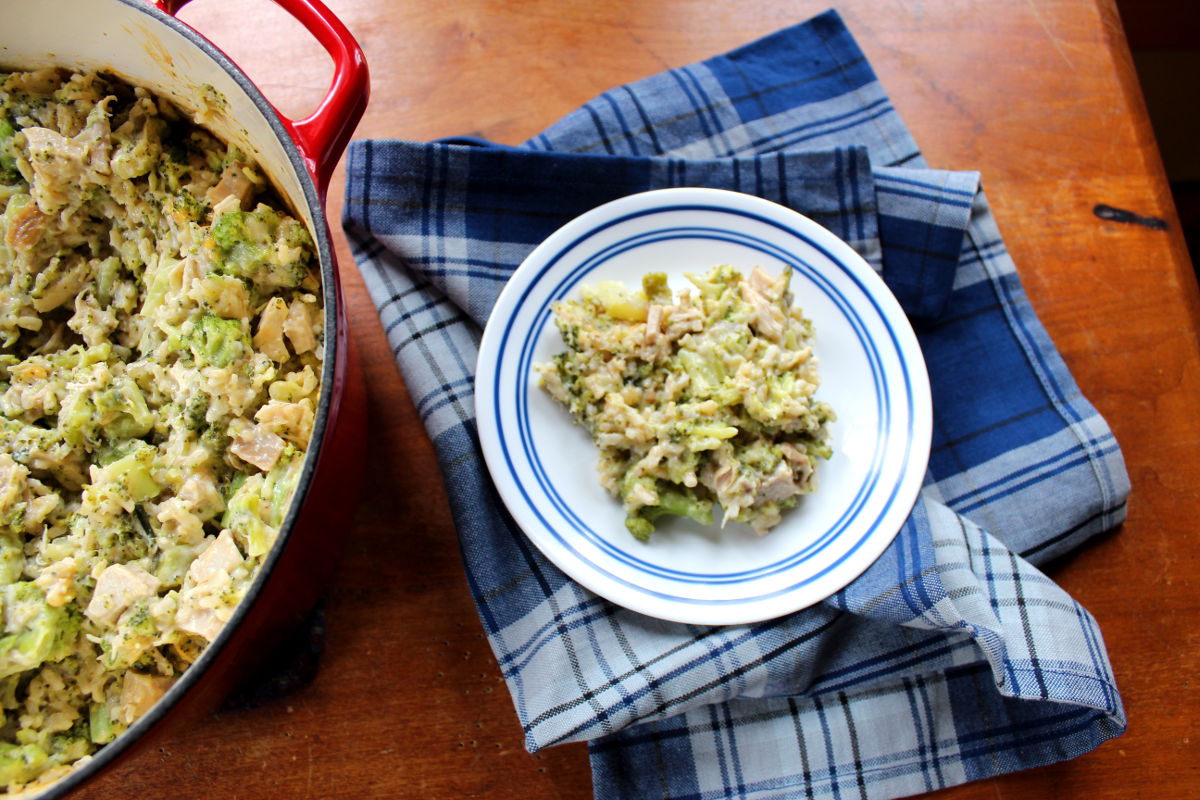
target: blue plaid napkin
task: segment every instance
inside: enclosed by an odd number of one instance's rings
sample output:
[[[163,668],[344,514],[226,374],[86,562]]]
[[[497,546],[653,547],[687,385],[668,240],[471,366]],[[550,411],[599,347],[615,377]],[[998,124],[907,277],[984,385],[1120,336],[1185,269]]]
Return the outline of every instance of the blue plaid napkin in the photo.
[[[1035,567],[1123,521],[1129,486],[1119,449],[1108,427],[1081,394],[1030,307],[974,174],[929,170],[866,60],[837,15],[831,11],[732,52],[608,91],[519,148],[464,142],[358,141],[349,150],[345,229],[404,378],[439,455],[477,608],[511,693],[530,750],[572,740],[589,740],[597,798],[892,798],[1074,757],[1123,732],[1126,721],[1099,630],[1090,614]],[[767,623],[712,628],[664,622],[615,607],[564,577],[514,527],[489,480],[476,438],[472,385],[480,331],[505,280],[533,247],[570,217],[618,196],[667,186],[712,186],[756,194],[806,213],[846,240],[880,271],[914,322],[928,364],[934,398],[934,446],[923,493],[893,545],[855,583],[815,607]]]

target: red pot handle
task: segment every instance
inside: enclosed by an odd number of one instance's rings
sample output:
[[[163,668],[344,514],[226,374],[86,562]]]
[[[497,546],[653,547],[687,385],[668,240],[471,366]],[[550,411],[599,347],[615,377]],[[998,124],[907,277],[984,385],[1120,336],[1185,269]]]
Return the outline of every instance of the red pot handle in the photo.
[[[320,0],[273,0],[307,29],[327,51],[333,60],[334,72],[330,87],[322,101],[310,115],[300,120],[293,120],[276,111],[299,150],[316,183],[318,193],[323,201],[334,169],[366,108],[370,90],[368,69],[362,50],[348,29]],[[155,0],[155,6],[173,16],[190,0]]]

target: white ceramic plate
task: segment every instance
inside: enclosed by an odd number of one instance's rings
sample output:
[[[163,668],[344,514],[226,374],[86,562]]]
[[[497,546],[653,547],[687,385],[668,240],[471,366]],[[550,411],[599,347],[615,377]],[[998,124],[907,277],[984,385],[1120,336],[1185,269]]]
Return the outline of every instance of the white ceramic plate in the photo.
[[[476,382],[478,427],[485,459],[505,505],[532,542],[567,575],[612,602],[658,618],[697,624],[734,624],[773,618],[814,604],[844,587],[866,569],[891,542],[912,508],[927,466],[931,433],[931,404],[926,368],[913,331],[890,291],[868,264],[843,242],[805,216],[763,199],[721,190],[682,188],[647,192],[613,201],[573,219],[538,246],[518,268],[497,301],[481,342]],[[816,491],[802,498],[764,538],[742,524],[709,525],[663,516],[649,542],[638,541],[626,530],[621,504],[600,487],[595,469],[598,453],[585,429],[574,425],[567,411],[538,386],[534,366],[564,349],[552,319],[551,302],[576,294],[581,284],[618,279],[636,288],[647,271],[666,271],[673,289],[687,286],[683,273],[703,273],[716,264],[731,264],[746,272],[757,265],[774,274],[791,265],[793,298],[813,322],[822,382],[816,396],[832,405],[839,419],[831,425],[833,458],[816,466]]]

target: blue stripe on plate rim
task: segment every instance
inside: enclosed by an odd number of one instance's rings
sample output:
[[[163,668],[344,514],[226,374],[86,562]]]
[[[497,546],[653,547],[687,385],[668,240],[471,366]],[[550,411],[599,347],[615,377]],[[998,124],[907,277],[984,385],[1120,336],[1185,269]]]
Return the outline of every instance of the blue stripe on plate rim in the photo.
[[[587,559],[548,522],[517,476],[503,429],[499,392],[493,392],[492,404],[499,445],[514,485],[525,500],[527,507],[542,524],[543,528],[582,563],[613,581],[647,595],[675,602],[715,605],[740,604],[762,601],[789,592],[814,581],[835,569],[873,538],[880,521],[895,504],[900,486],[899,480],[893,487],[876,519],[865,528],[863,534],[835,561],[816,573],[811,573],[798,582],[764,594],[723,599],[686,597],[653,590],[619,576]],[[586,239],[603,230],[639,217],[667,212],[696,210],[742,216],[781,230],[805,242],[838,266],[859,289],[876,310],[894,348],[901,353],[896,334],[873,296],[866,289],[857,275],[847,269],[827,249],[796,229],[779,221],[748,211],[704,204],[675,204],[646,209],[621,216],[594,227],[561,248],[528,284],[513,306],[519,308],[542,278],[564,255]],[[908,405],[908,428],[904,443],[904,462],[911,456],[915,435],[915,418],[912,380],[905,363],[902,359],[899,363],[904,380],[904,395]],[[499,374],[513,326],[515,314],[507,320],[498,349],[495,375]],[[541,330],[534,326],[527,337],[519,363],[527,362],[525,355],[533,332]],[[518,381],[518,392],[527,397],[526,381]],[[522,440],[527,452],[533,452],[527,440]]]

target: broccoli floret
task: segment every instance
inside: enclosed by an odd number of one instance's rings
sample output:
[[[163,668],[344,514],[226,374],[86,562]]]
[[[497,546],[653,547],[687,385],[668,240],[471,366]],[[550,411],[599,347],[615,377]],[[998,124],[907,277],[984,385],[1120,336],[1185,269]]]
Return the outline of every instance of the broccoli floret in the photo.
[[[302,453],[289,446],[277,464],[266,475],[242,476],[231,482],[226,499],[226,510],[220,522],[221,527],[231,529],[249,556],[256,557],[265,554],[273,542],[291,500],[303,463]]]
[[[280,288],[296,288],[306,279],[312,251],[312,240],[304,226],[297,220],[282,215],[267,206],[261,204],[251,212],[236,210],[227,212],[217,217],[211,228],[211,247],[217,272],[248,279],[258,288],[267,292]]]
[[[88,723],[89,731],[89,737],[95,744],[104,744],[111,741],[126,728],[115,716],[113,711],[107,703],[91,703],[89,709]]]
[[[668,283],[665,273],[655,272],[646,274],[642,279],[642,291],[650,302],[666,304],[672,302],[673,295]]]
[[[229,255],[240,245],[245,246],[249,237],[246,227],[247,212],[235,210],[223,214],[214,221],[211,230],[212,237],[222,254]]]
[[[247,155],[234,145],[230,145],[225,152],[224,156],[220,158],[217,171],[222,171],[231,165],[239,163],[244,164],[251,162]],[[222,109],[226,107],[226,100],[215,87],[207,84],[201,87],[201,97],[215,109]]]
[[[107,309],[112,301],[122,266],[119,258],[112,256],[101,261],[97,265],[95,273],[95,297],[101,308]]]
[[[303,463],[303,454],[292,445],[287,445],[279,461],[265,477],[263,496],[268,504],[269,512],[265,520],[275,528],[281,525],[298,481]]]
[[[270,509],[264,500],[265,480],[262,475],[255,475],[230,484],[231,491],[226,500],[226,510],[221,520],[221,526],[232,530],[239,543],[251,557],[260,556],[268,550],[274,538],[275,530],[268,526],[264,518],[270,514]]]
[[[655,528],[653,523],[642,516],[631,515],[626,517],[625,524],[626,528],[633,536],[641,541],[648,541]]]
[[[180,586],[195,556],[195,548],[188,545],[175,545],[161,552],[158,559],[154,574],[165,588],[174,588]]]
[[[189,430],[199,433],[207,427],[207,413],[211,404],[209,396],[202,393],[197,393],[188,400],[184,407],[184,419]]]
[[[17,167],[16,158],[11,152],[11,142],[16,132],[13,126],[7,119],[0,117],[0,183],[13,184],[20,180],[21,176]]]
[[[682,516],[704,525],[712,524],[712,501],[673,489],[663,482],[657,482],[659,503],[654,506],[643,506],[627,516],[624,524],[631,534],[640,540],[646,541],[655,528],[655,520],[664,515]]]
[[[154,464],[155,447],[139,440],[135,440],[130,443],[128,451],[93,474],[94,484],[109,482],[118,484],[133,502],[137,503],[152,499],[160,493],[161,489],[152,476]]]
[[[226,319],[208,313],[197,320],[188,338],[188,346],[199,366],[227,367],[250,352],[252,348],[247,334],[243,328],[240,320]]]
[[[48,754],[42,747],[35,743],[19,745],[14,743],[0,743],[0,781],[7,785],[19,784],[31,780],[39,774],[48,758]]]
[[[24,518],[25,503],[18,503],[12,510],[5,522],[6,530],[0,531],[0,584],[6,584],[16,582],[21,577],[25,564],[23,531],[24,527]]]
[[[689,494],[668,489],[664,489],[659,492],[660,502],[658,506],[646,509],[647,514],[652,520],[664,514],[687,517],[699,523],[707,525],[712,523],[712,502]]]
[[[145,397],[136,382],[126,375],[114,375],[106,385],[90,392],[69,392],[58,411],[55,429],[65,442],[74,447],[89,445],[90,449],[99,445],[102,438],[112,442],[145,436],[154,426],[155,417],[148,407]],[[112,350],[112,344],[105,343],[85,349],[78,344],[50,356],[49,360],[58,368],[65,372],[79,370],[85,372],[88,366],[103,361]]]
[[[208,212],[208,205],[185,190],[179,189],[176,194],[167,199],[163,210],[180,224],[185,224],[189,222],[200,222]]]
[[[728,288],[737,286],[742,280],[741,274],[733,267],[729,265],[721,265],[715,267],[705,275],[685,274],[686,278],[699,289],[702,297],[715,300],[721,296]]]
[[[35,668],[46,662],[56,662],[71,654],[80,623],[79,618],[66,606],[54,607],[47,604],[44,592],[32,582],[17,582],[0,588],[0,595],[8,622],[3,636],[0,640],[0,677],[6,677]]]
[[[149,409],[143,393],[135,382],[125,375],[114,376],[109,388],[94,395],[92,399],[99,418],[107,421],[103,425],[105,436],[111,440],[136,439],[146,435],[154,426],[155,416]]]
[[[113,172],[120,177],[130,180],[146,175],[159,162],[162,151],[162,139],[168,130],[167,122],[157,117],[132,117],[113,133],[113,140],[116,145],[110,164]]]

